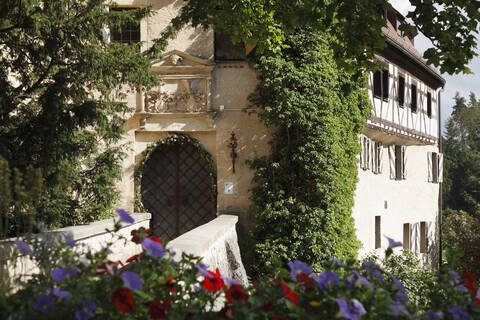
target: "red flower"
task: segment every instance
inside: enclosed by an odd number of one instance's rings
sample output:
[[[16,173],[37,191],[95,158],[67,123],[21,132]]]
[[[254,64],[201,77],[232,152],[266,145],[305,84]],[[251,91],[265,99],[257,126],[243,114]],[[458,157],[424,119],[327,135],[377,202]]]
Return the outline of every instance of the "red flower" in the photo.
[[[225,287],[225,285],[223,279],[222,280],[218,267],[215,274],[211,271],[208,271],[208,273],[213,276],[211,278],[206,276],[202,283],[203,288],[208,291],[217,291]]]
[[[161,319],[166,318],[168,313],[166,309],[172,308],[171,307],[171,302],[168,298],[164,303],[160,304],[161,303],[157,300],[153,300],[149,302],[148,303],[149,311],[149,315],[150,319]]]
[[[281,285],[283,289],[284,297],[286,298],[295,304],[298,304],[298,293],[297,293],[290,289],[290,288],[287,284],[282,281],[281,280]]]
[[[162,246],[163,244],[163,243],[159,238],[155,236],[151,236],[150,239],[156,242],[161,244]]]
[[[267,311],[272,311],[273,309],[273,302],[269,299],[267,299],[265,303],[260,308],[261,310],[265,311],[269,312]]]
[[[146,238],[152,235],[152,230],[150,229],[145,229],[144,227],[140,227],[140,228],[136,230],[132,230],[131,233],[132,237],[132,241],[138,244],[139,244]]]
[[[311,291],[314,290],[315,286],[315,285],[312,278],[310,276],[303,273],[298,273],[297,276],[298,281],[305,286],[307,291]]]
[[[475,300],[476,300],[476,306],[479,307],[480,307],[480,299],[476,297],[477,291],[475,284],[475,277],[471,272],[467,270],[463,270],[464,282],[465,287],[469,290],[470,290],[473,295]]]
[[[140,259],[140,254],[136,254],[132,256],[125,261],[128,263],[129,263],[133,261],[139,261]]]
[[[247,301],[249,297],[249,294],[243,291],[243,287],[240,285],[232,285],[229,289],[225,291],[226,297],[227,300],[231,303],[242,300]]]
[[[133,295],[131,291],[127,289],[118,289],[113,292],[112,297],[112,301],[119,310],[123,313],[127,313],[131,311],[135,305],[134,301],[133,300]]]
[[[107,273],[110,275],[114,275],[116,272],[119,264],[123,266],[123,262],[122,264],[121,261],[116,261],[116,262],[108,260],[109,261],[100,264],[96,267],[96,271],[97,275],[101,275],[102,274]]]
[[[172,278],[170,277],[166,279],[165,287],[170,291],[173,293],[177,293],[176,292],[175,284]]]
[[[225,307],[220,310],[218,315],[223,318],[230,319],[234,319],[233,315],[232,310],[230,307]]]

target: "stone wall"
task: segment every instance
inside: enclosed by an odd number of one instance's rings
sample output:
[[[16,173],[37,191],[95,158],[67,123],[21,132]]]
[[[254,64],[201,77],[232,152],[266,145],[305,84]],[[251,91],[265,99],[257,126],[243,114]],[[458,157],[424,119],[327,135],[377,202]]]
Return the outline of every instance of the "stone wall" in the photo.
[[[182,252],[196,255],[202,257],[205,264],[212,270],[218,269],[222,275],[228,277],[241,281],[244,286],[248,285],[247,276],[241,258],[237,239],[236,226],[239,217],[231,215],[221,215],[208,223],[200,226],[188,232],[173,240],[169,243],[168,247],[173,249],[177,253],[177,257],[181,256]]]

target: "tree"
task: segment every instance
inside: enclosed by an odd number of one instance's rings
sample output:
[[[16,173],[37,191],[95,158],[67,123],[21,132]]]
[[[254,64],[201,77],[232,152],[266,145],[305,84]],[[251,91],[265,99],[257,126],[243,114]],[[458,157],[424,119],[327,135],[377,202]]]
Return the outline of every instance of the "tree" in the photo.
[[[127,11],[105,11],[106,0],[79,1],[63,0],[5,0],[0,3],[0,139],[0,155],[21,172],[26,172],[29,167],[41,169],[43,177],[43,193],[35,208],[35,221],[55,227],[92,221],[105,214],[113,205],[118,197],[114,186],[115,180],[121,176],[121,163],[124,147],[119,142],[123,132],[123,116],[130,110],[122,100],[121,86],[135,90],[141,82],[145,87],[155,82],[154,76],[149,72],[150,60],[141,54],[138,43],[129,45],[107,41],[102,30],[107,26],[119,28],[126,23],[135,23],[149,14],[150,8]],[[12,206],[8,214],[14,216],[25,210],[20,206]]]
[[[278,52],[287,45],[286,39],[300,27],[309,27],[321,32],[328,32],[337,38],[331,45],[338,63],[353,70],[359,67],[372,67],[371,61],[375,53],[386,46],[386,41],[380,29],[387,24],[381,14],[390,6],[387,0],[358,0],[354,1],[334,0],[308,0],[304,1],[264,0],[188,0],[179,16],[172,20],[171,26],[153,48],[152,53],[164,47],[167,39],[171,37],[186,24],[207,28],[213,25],[216,31],[230,33],[234,42],[256,43],[259,52],[270,51]],[[463,72],[470,73],[468,63],[476,54],[476,36],[480,19],[480,1],[448,0],[410,0],[415,9],[407,14],[414,26],[404,25],[400,27],[401,31],[415,34],[417,29],[433,42],[434,47],[427,50],[424,55],[428,63],[438,67],[442,73],[446,72],[450,74]]]
[[[447,261],[458,268],[466,268],[480,276],[480,258],[478,254],[480,246],[480,105],[474,93],[470,94],[468,103],[458,93],[455,97],[455,105],[447,124],[447,133],[444,141],[445,165],[445,175],[443,193],[445,211],[442,225],[442,229],[444,249],[447,249]],[[462,258],[457,261],[455,252],[459,252]]]
[[[371,105],[365,89],[366,79],[362,73],[352,75],[340,69],[333,58],[329,45],[336,39],[308,29],[302,29],[287,37],[288,48],[277,54],[260,57],[254,65],[261,81],[250,99],[260,118],[266,126],[272,128],[271,153],[268,157],[256,159],[250,164],[256,171],[254,178],[255,185],[252,191],[255,220],[253,230],[255,257],[254,273],[261,274],[270,272],[277,261],[286,265],[287,261],[298,259],[313,265],[316,270],[320,270],[323,262],[333,256],[347,258],[356,256],[359,243],[355,235],[354,224],[351,213],[357,178],[356,156],[359,151],[358,135],[362,132],[365,120],[370,113]]]

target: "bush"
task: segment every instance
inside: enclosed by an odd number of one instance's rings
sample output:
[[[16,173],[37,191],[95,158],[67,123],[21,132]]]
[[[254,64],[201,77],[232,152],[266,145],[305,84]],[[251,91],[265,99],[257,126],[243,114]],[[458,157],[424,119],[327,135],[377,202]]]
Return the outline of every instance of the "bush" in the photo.
[[[311,267],[299,261],[289,262],[289,270],[281,268],[275,270],[275,278],[262,282],[255,281],[252,286],[244,287],[236,280],[223,277],[218,270],[208,270],[197,257],[185,254],[175,259],[175,253],[165,248],[159,239],[151,235],[151,231],[142,228],[133,232],[132,242],[141,243],[144,252],[130,258],[127,265],[107,260],[107,249],[94,253],[89,252],[84,256],[77,253],[76,244],[68,239],[63,243],[52,249],[58,262],[52,266],[52,272],[34,275],[26,282],[19,282],[20,288],[15,294],[11,291],[0,294],[0,305],[5,311],[0,315],[12,319],[159,319],[163,318],[180,319],[215,319],[221,317],[229,319],[330,319],[336,316],[348,319],[389,319],[393,318],[410,319],[480,319],[480,310],[470,291],[475,290],[468,274],[464,283],[457,274],[441,271],[436,278],[426,313],[408,298],[408,291],[399,279],[390,276],[378,265],[368,260],[360,265],[353,259],[346,261],[334,258],[325,263],[326,270],[319,274],[313,273]],[[34,255],[35,251],[26,243],[17,241],[18,250],[24,255]],[[120,211],[121,217],[125,222],[131,219],[127,213]],[[118,221],[115,229],[121,227]]]

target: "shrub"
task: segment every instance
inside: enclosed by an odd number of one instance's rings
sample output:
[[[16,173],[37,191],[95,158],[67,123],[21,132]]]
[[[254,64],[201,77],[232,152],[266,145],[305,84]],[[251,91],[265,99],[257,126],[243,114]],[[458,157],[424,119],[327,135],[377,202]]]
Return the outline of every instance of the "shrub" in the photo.
[[[83,257],[75,248],[76,244],[68,239],[53,250],[58,260],[51,272],[33,275],[17,292],[0,293],[0,306],[7,311],[0,314],[11,319],[94,319],[214,319],[220,317],[230,319],[307,319],[315,318],[330,319],[335,316],[347,319],[389,319],[393,318],[410,319],[479,319],[480,315],[477,301],[472,298],[472,291],[476,291],[467,273],[464,282],[457,274],[443,271],[436,275],[435,286],[441,290],[434,290],[426,313],[408,298],[408,291],[399,279],[388,276],[381,267],[369,260],[360,264],[351,258],[345,262],[335,257],[325,263],[325,271],[315,274],[311,267],[297,260],[289,262],[289,270],[281,268],[275,270],[275,278],[262,282],[255,281],[252,286],[244,287],[236,280],[223,277],[218,270],[210,270],[201,263],[200,258],[185,254],[175,259],[175,253],[165,248],[160,240],[144,229],[134,231],[132,240],[142,245],[143,252],[128,259],[127,265],[107,259],[107,249],[95,253],[89,252]],[[24,255],[33,255],[38,248],[32,249],[27,243],[17,241],[18,250]],[[122,221],[127,221],[131,219],[126,212],[120,211]],[[114,231],[121,226],[118,222]],[[443,293],[436,296],[436,291]]]

